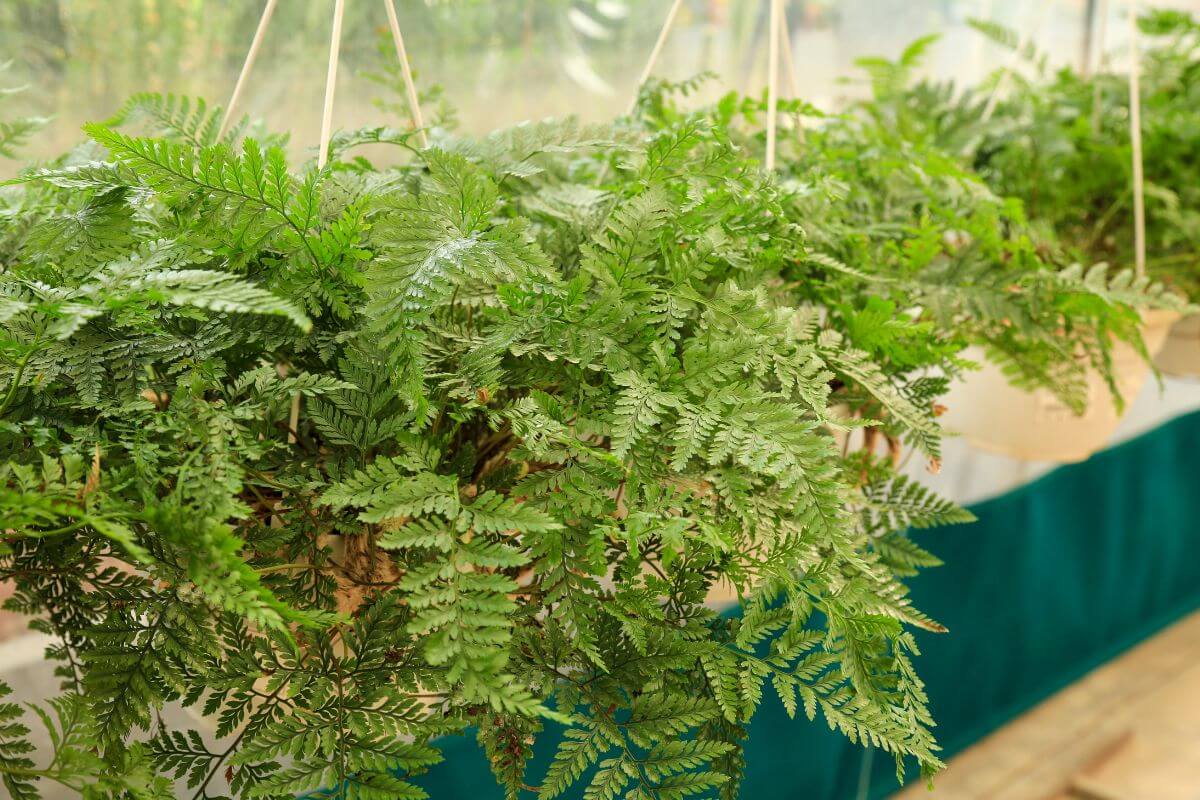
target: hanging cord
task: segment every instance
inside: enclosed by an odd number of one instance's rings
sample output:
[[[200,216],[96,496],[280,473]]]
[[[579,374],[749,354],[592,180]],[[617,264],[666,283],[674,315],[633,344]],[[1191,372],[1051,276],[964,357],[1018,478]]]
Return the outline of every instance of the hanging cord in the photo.
[[[868,744],[863,751],[861,758],[857,789],[855,796],[856,800],[868,800],[870,793],[872,769],[873,764],[874,748]]]
[[[1102,93],[1101,82],[1102,74],[1107,64],[1106,42],[1108,15],[1108,0],[1099,0],[1097,9],[1098,27],[1096,38],[1096,68],[1092,74],[1093,87],[1092,126],[1093,133],[1099,133],[1101,122],[1101,109]]]
[[[796,71],[793,51],[791,41],[791,31],[785,7],[781,7],[780,12],[781,29],[780,41],[782,52],[783,64],[788,83],[788,89],[791,97],[797,100],[800,96],[796,75]]]
[[[769,171],[774,169],[777,137],[779,52],[783,31],[783,9],[782,0],[770,0],[770,22],[768,50],[769,71],[768,82],[767,143],[766,166]],[[641,88],[649,78],[660,56],[671,29],[684,0],[674,0],[646,64],[637,83],[628,113],[632,114],[636,107]],[[789,69],[794,92],[794,70]],[[790,41],[788,47],[790,64]]]
[[[1084,20],[1080,46],[1080,53],[1079,70],[1082,77],[1086,79],[1090,76],[1094,62],[1093,51],[1095,46],[1096,16],[1098,4],[1097,0],[1085,0]]]
[[[332,132],[332,119],[340,46],[340,42],[345,0],[336,0],[333,17],[330,48],[324,99],[319,148],[317,162],[318,170],[323,169],[327,163],[329,144]]]
[[[1146,227],[1144,193],[1144,176],[1142,146],[1140,94],[1140,57],[1138,35],[1138,4],[1131,1],[1129,9],[1129,20],[1131,61],[1129,71],[1130,119],[1132,154],[1135,241],[1135,262],[1136,274],[1139,278],[1145,276],[1146,260]]]
[[[971,58],[972,62],[971,73],[971,79],[977,83],[987,75],[987,71],[984,56],[987,41],[986,37],[977,33],[972,39],[973,46]],[[994,15],[994,0],[984,0],[983,5],[978,14],[978,20],[991,20]]]
[[[649,78],[660,56],[671,29],[684,0],[674,0],[665,20],[651,53],[634,89],[633,97],[627,113],[632,114],[636,109],[641,88]]]
[[[279,0],[267,0],[253,38],[220,125],[216,139],[221,140],[227,131],[247,79],[257,58],[260,47],[273,14]]]
[[[791,29],[786,12],[786,5],[781,10],[781,42],[784,67],[788,81],[789,94],[792,99],[801,99],[797,81],[797,76],[791,40]],[[805,130],[802,115],[797,112],[795,119],[797,137],[802,144],[805,140]]]
[[[330,47],[317,161],[318,170],[324,169],[327,163],[332,132],[332,120],[345,0],[336,0],[333,15]],[[219,129],[218,139],[223,137],[228,128],[235,107],[254,64],[278,0],[267,0]],[[423,147],[428,143],[410,66],[392,0],[385,0],[390,26],[406,85],[415,126],[419,133]],[[292,397],[287,438],[289,445],[297,442],[301,395],[297,393]],[[677,0],[676,6],[683,1]]]
[[[780,42],[782,34],[782,0],[770,0],[769,40],[768,45],[768,93],[766,156],[765,166],[768,171],[774,171],[776,160],[778,109],[778,83]]]
[[[327,163],[332,124],[332,114],[336,87],[337,69],[339,58],[342,21],[344,14],[344,0],[336,0],[332,25],[331,40],[329,55],[317,165],[318,170],[324,169]],[[296,443],[300,411],[301,395],[298,391],[293,397],[290,411],[287,441],[290,445]]]
[[[1053,4],[1048,0],[1044,0],[1038,4],[1035,0],[1035,14],[1030,26],[1029,38],[1024,42],[1018,41],[1009,61],[1003,69],[996,83],[985,107],[982,117],[982,121],[988,121],[994,113],[1003,93],[1006,89],[1014,71],[1022,58],[1025,47],[1034,45],[1046,12]]]
[[[415,85],[406,49],[395,9],[393,0],[383,0],[386,9],[393,40],[401,68],[412,116],[413,127],[417,131],[422,147],[428,147],[428,138],[425,129],[417,91]]]

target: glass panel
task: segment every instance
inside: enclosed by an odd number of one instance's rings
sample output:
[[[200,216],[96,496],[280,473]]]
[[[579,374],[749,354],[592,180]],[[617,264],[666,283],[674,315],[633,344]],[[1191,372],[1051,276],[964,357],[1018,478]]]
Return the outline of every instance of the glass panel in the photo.
[[[429,101],[433,111],[453,112],[463,130],[479,132],[531,118],[572,113],[599,120],[623,111],[672,0],[395,0],[421,87],[441,85],[445,93]],[[261,0],[4,0],[0,5],[0,50],[15,62],[0,79],[7,85],[26,82],[31,90],[5,103],[0,114],[32,112],[57,118],[29,149],[29,156],[51,156],[79,139],[81,122],[106,117],[132,92],[147,90],[204,96],[214,103],[225,103],[262,9]],[[863,88],[838,79],[854,73],[854,60],[865,55],[897,56],[912,39],[932,31],[943,34],[926,67],[931,74],[964,81],[977,81],[1006,60],[1005,53],[966,26],[969,17],[986,17],[1027,32],[1036,23],[1038,44],[1060,63],[1080,62],[1085,0],[794,0],[787,4],[800,93],[819,106],[832,107]],[[282,0],[240,110],[265,118],[269,127],[293,131],[293,148],[300,154],[317,140],[332,2]],[[707,98],[729,88],[760,91],[765,82],[765,40],[768,0],[686,0],[656,73],[678,80],[708,69],[722,76],[705,90]],[[395,66],[382,5],[376,0],[348,2],[335,118],[339,128],[403,120],[376,107],[395,108],[401,94],[367,77]],[[1113,1],[1107,35],[1114,50],[1124,41],[1123,3]],[[1200,11],[1200,0],[1172,4]],[[0,174],[10,174],[16,166],[0,161]]]

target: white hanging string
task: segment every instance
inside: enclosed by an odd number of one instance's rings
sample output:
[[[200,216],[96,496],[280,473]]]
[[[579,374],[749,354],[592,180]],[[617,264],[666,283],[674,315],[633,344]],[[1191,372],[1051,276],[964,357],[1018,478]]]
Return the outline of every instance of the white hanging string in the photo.
[[[983,121],[989,120],[994,113],[1002,95],[1006,91],[1013,73],[1023,56],[1025,48],[1035,43],[1045,14],[1053,4],[1050,0],[1043,0],[1039,2],[1035,1],[1035,13],[1030,25],[1028,39],[1024,41],[1018,41],[1009,59],[1008,63],[1004,66],[985,107],[982,117]]]
[[[634,94],[627,113],[633,113],[636,107],[641,88],[649,78],[660,56],[671,29],[684,0],[675,0],[672,4],[645,66],[634,89]]]
[[[981,35],[977,35],[973,37],[972,60],[972,69],[971,76],[972,80],[977,82],[988,75],[984,57],[987,38]],[[983,5],[978,14],[978,18],[982,20],[991,20],[994,14],[994,0],[984,0]]]
[[[261,45],[278,0],[267,0],[250,47],[248,51],[223,117],[218,133],[218,139],[223,138],[233,117],[234,110],[239,100],[246,81],[256,60]]]
[[[344,0],[336,0],[332,24],[331,40],[323,109],[317,164],[319,170],[324,168],[327,162],[332,128],[332,114],[336,85],[337,69],[339,58],[342,21],[344,14]],[[292,399],[289,418],[288,443],[293,445],[297,440],[301,398],[300,393],[296,393]]]
[[[778,89],[779,55],[781,34],[782,0],[770,0],[770,10],[768,52],[767,133],[765,166],[768,171],[774,170],[776,158],[778,111]]]
[[[1146,265],[1145,216],[1140,97],[1140,58],[1137,21],[1138,9],[1136,2],[1131,2],[1129,9],[1130,49],[1131,59],[1129,70],[1130,119],[1132,155],[1135,241],[1135,267],[1138,278],[1144,276]]]
[[[1084,21],[1081,39],[1079,68],[1080,76],[1086,79],[1091,76],[1094,62],[1093,53],[1095,46],[1096,13],[1098,6],[1096,0],[1084,0]]]
[[[1098,24],[1095,47],[1097,52],[1096,61],[1096,67],[1092,74],[1093,86],[1092,131],[1099,133],[1101,120],[1102,81],[1101,76],[1107,64],[1106,41],[1108,16],[1108,0],[1099,0],[1097,8]]]
[[[332,122],[345,0],[335,0],[317,161],[318,170],[327,165],[332,129]],[[223,136],[232,118],[233,112],[254,64],[278,0],[267,0],[219,129],[219,136]],[[393,40],[399,57],[413,115],[414,126],[418,129],[423,146],[427,146],[427,140],[411,70],[392,0],[385,0]],[[296,432],[298,428],[300,408],[300,393],[293,396],[289,417],[288,444],[297,442]]]
[[[791,29],[787,18],[786,6],[782,6],[780,10],[781,29],[780,36],[784,69],[788,82],[789,95],[794,99],[798,99],[800,95],[797,82],[796,71],[791,39]]]
[[[796,70],[791,40],[791,28],[789,24],[785,5],[781,10],[781,42],[784,66],[788,81],[789,92],[792,99],[800,99],[800,92],[798,87]],[[805,131],[801,115],[797,114],[795,120],[797,136],[802,143],[805,138]]]
[[[774,169],[776,153],[778,102],[778,82],[780,47],[784,33],[782,0],[770,0],[770,21],[768,37],[768,93],[766,169]],[[629,114],[635,110],[640,89],[649,78],[660,56],[684,0],[674,0],[671,6],[646,64],[638,80],[629,109]],[[786,45],[790,79],[793,95],[798,95],[789,40]]]
[[[414,82],[409,60],[395,9],[393,0],[383,0],[387,13],[393,41],[400,64],[412,117],[413,126],[417,130],[422,147],[428,147],[428,139],[419,102],[419,98]]]
[[[325,90],[319,148],[317,162],[318,169],[323,169],[327,162],[329,145],[332,131],[332,117],[339,57],[341,32],[344,13],[345,0],[335,0],[327,74]]]

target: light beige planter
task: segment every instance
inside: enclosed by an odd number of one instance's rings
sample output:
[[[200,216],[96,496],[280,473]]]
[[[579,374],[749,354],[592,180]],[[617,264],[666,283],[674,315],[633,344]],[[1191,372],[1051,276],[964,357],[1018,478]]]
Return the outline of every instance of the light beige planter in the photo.
[[[1163,372],[1170,375],[1182,377],[1200,377],[1200,314],[1193,314],[1183,318],[1172,327],[1163,347],[1155,358],[1155,364]]]
[[[949,410],[942,419],[946,430],[962,434],[970,444],[984,450],[1024,460],[1060,462],[1075,462],[1084,460],[1107,444],[1121,421],[1105,381],[1096,372],[1089,375],[1087,411],[1077,416],[1048,390],[1024,391],[1011,386],[999,367],[985,361],[984,368],[953,384],[945,402]],[[1130,346],[1119,341],[1113,351],[1114,370],[1121,395],[1130,403],[1137,397],[1151,369]],[[1152,311],[1144,314],[1143,337],[1148,351],[1152,356],[1162,348],[1171,325],[1179,318],[1176,312]],[[980,361],[983,354],[976,352],[968,356]]]
[[[716,611],[723,611],[738,604],[739,598],[734,587],[726,581],[719,581],[711,586],[705,600],[705,606]]]

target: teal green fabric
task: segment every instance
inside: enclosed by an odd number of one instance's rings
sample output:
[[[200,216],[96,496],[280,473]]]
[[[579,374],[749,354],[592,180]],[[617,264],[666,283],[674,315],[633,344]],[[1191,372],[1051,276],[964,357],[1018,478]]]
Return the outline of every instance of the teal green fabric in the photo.
[[[1023,488],[972,508],[980,520],[969,526],[920,533],[920,541],[947,562],[912,581],[915,604],[949,627],[948,635],[921,634],[919,669],[926,681],[945,756],[950,757],[1048,695],[1200,605],[1200,415],[1186,416],[1080,464],[1061,468]],[[748,768],[742,795],[749,800],[850,800],[857,796],[864,753],[819,721],[790,720],[770,695],[751,724],[746,749]],[[472,737],[444,741],[446,760],[419,781],[435,800],[499,800],[501,796]],[[878,753],[870,762],[869,798],[883,798],[897,789],[892,758]],[[544,741],[527,776],[535,785],[546,770],[555,742]]]

